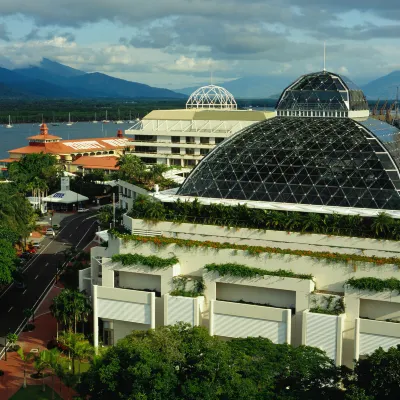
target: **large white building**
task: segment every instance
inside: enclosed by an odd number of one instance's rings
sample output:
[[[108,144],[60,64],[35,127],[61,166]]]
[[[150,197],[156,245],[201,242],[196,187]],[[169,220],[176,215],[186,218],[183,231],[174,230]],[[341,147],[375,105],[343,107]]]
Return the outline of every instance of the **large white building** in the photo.
[[[260,336],[278,343],[304,344],[321,348],[338,364],[352,365],[352,361],[381,347],[385,349],[400,344],[400,244],[396,241],[318,234],[303,234],[287,231],[239,228],[202,224],[200,220],[195,223],[141,220],[134,215],[124,215],[124,225],[130,234],[109,235],[108,247],[96,247],[91,250],[91,267],[80,272],[80,287],[92,294],[94,315],[94,343],[112,344],[135,329],[147,329],[180,321],[208,327],[210,334],[225,338]],[[278,104],[279,116],[244,129],[232,136],[206,156],[192,172],[178,191],[156,194],[157,199],[164,202],[198,200],[203,204],[245,205],[249,207],[298,213],[360,215],[372,218],[383,211],[398,219],[400,207],[400,190],[398,146],[399,131],[391,125],[367,119],[365,96],[355,85],[338,75],[324,71],[303,77],[284,91]],[[351,111],[357,111],[357,116],[348,116]]]
[[[146,115],[142,120],[138,121],[129,129],[124,132],[128,135],[132,135],[135,143],[135,149],[133,153],[139,157],[148,164],[157,163],[163,163],[169,165],[186,166],[193,167],[217,145],[233,134],[250,125],[265,120],[274,116],[274,112],[238,110],[235,100],[231,94],[222,87],[211,85],[198,89],[190,96],[185,109],[177,110],[155,110]]]

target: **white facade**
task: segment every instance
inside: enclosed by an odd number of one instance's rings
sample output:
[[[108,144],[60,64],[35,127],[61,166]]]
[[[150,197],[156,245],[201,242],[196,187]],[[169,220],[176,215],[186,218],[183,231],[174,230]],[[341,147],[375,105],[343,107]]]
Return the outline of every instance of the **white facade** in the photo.
[[[249,111],[245,110],[207,109],[200,107],[200,109],[170,110],[156,110],[151,112],[140,121],[136,121],[132,127],[125,131],[126,135],[132,135],[136,146],[132,153],[139,157],[146,163],[163,163],[169,166],[172,165],[193,167],[218,144],[238,131],[255,123],[276,116],[275,112]]]
[[[202,325],[208,328],[211,334],[225,338],[255,336],[266,337],[277,343],[305,344],[321,348],[338,364],[352,365],[353,359],[371,352],[380,346],[386,348],[400,343],[400,309],[400,294],[391,292],[375,293],[351,289],[344,283],[350,278],[374,277],[382,279],[400,278],[398,265],[350,262],[346,264],[328,263],[325,259],[266,253],[253,256],[244,250],[185,247],[170,244],[162,246],[110,237],[108,249],[96,247],[91,250],[91,282],[93,286],[92,294],[96,327],[100,318],[106,322],[106,332],[112,325],[114,342],[135,329],[142,329],[184,321],[194,325]],[[124,226],[136,235],[162,237],[247,245],[267,246],[286,249],[336,252],[346,254],[362,254],[367,256],[396,257],[400,255],[399,242],[368,239],[245,229],[230,229],[223,227],[206,225],[176,224],[168,222],[152,223],[133,219],[124,215]],[[313,275],[313,280],[265,275],[252,278],[221,276],[215,272],[207,272],[203,266],[211,264],[236,263],[269,271],[286,270],[299,274]],[[178,263],[166,269],[152,270],[141,265],[127,266],[109,261],[113,254],[137,253],[146,256],[155,255],[162,258],[178,257]],[[192,298],[182,298],[169,295],[173,288],[172,279],[179,275],[203,278],[205,285],[204,297]],[[331,297],[344,300],[345,313],[338,316],[313,313],[309,311],[316,303],[321,304],[324,297]],[[104,332],[95,331],[95,344],[104,337]]]

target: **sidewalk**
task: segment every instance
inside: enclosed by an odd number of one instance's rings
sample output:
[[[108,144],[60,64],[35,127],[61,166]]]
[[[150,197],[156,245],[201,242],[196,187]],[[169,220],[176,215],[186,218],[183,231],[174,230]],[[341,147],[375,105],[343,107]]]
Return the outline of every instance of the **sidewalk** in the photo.
[[[57,286],[53,286],[49,293],[39,307],[36,313],[34,322],[35,328],[32,332],[21,332],[18,343],[24,350],[24,352],[29,352],[33,349],[41,350],[46,349],[47,343],[56,336],[56,320],[50,315],[49,306],[51,305],[53,298],[59,294],[62,288]],[[23,363],[19,356],[16,352],[9,352],[7,362],[4,359],[0,360],[0,369],[4,371],[4,375],[0,380],[0,399],[4,400],[8,399],[18,391],[23,384]],[[64,399],[71,398],[72,394],[72,389],[70,396],[67,396],[67,387],[55,376],[55,391]],[[27,385],[42,385],[42,379],[37,380],[30,377],[35,371],[31,362],[27,367],[26,378],[27,376]],[[44,382],[51,388],[52,377],[47,377]]]

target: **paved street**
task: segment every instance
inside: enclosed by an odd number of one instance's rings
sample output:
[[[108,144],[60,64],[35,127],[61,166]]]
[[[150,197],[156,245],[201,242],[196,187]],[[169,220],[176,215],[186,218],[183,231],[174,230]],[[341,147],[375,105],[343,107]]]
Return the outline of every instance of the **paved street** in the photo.
[[[21,324],[25,318],[23,312],[24,309],[33,307],[55,275],[57,266],[65,261],[62,251],[73,245],[82,250],[93,238],[94,234],[97,229],[96,218],[86,213],[81,214],[75,214],[65,218],[61,224],[61,228],[58,234],[55,238],[47,238],[43,241],[38,255],[28,263],[26,264],[24,273],[25,277],[26,289],[18,289],[13,286],[8,290],[0,295],[0,337],[5,337],[9,331],[14,332]]]

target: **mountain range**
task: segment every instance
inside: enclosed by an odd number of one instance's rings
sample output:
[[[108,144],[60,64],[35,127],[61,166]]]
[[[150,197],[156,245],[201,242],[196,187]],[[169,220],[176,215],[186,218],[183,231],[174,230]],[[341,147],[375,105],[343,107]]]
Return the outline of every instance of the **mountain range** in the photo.
[[[132,98],[183,99],[188,96],[166,89],[152,87],[148,85],[116,78],[99,72],[89,73],[72,68],[45,58],[44,58],[38,66],[28,66],[30,67],[11,70],[0,67],[0,97],[20,97],[24,98],[28,97],[51,98]]]
[[[77,99],[88,98],[127,98],[138,99],[143,98],[152,99],[185,99],[199,87],[187,87],[173,91],[113,77],[99,72],[88,73],[45,58],[43,58],[39,65],[16,69],[12,70],[0,67],[0,98],[73,98]],[[242,99],[277,99],[280,94],[297,77],[287,77],[276,75],[270,76],[246,76],[218,84],[225,88],[237,98]],[[400,86],[400,71],[395,71],[371,81],[361,87],[368,99],[376,99],[387,100],[395,99],[397,86]]]

